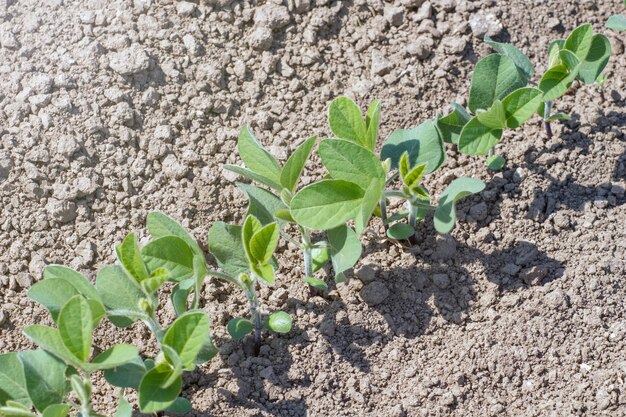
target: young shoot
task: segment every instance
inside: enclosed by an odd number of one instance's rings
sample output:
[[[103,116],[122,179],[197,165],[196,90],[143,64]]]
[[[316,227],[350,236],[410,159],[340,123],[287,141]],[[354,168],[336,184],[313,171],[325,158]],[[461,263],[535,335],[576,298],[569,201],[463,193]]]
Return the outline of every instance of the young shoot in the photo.
[[[275,222],[264,225],[254,215],[247,215],[242,226],[217,222],[210,228],[208,238],[209,250],[216,259],[223,272],[211,271],[211,275],[233,284],[242,289],[249,303],[250,313],[250,318],[237,317],[230,320],[226,328],[234,340],[239,340],[254,331],[255,348],[259,351],[261,340],[261,332],[263,326],[278,333],[286,333],[290,331],[292,326],[292,320],[288,313],[280,311],[272,314],[264,320],[262,316],[257,290],[257,283],[261,282],[267,285],[273,285],[275,281],[275,272],[276,264],[273,255],[279,240],[279,225]]]

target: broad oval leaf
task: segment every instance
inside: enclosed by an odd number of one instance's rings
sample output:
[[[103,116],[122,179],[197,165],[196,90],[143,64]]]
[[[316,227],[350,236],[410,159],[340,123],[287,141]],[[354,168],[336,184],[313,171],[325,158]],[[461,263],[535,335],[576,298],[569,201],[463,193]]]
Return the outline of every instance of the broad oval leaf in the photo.
[[[463,127],[472,118],[467,112],[464,107],[456,103],[452,103],[452,112],[445,116],[436,118],[435,121],[436,125],[440,132],[441,137],[445,143],[458,144],[460,134]]]
[[[317,136],[312,136],[296,148],[294,152],[290,155],[281,172],[281,183],[282,187],[287,188],[289,191],[294,192],[298,181],[315,143],[317,139]]]
[[[500,54],[508,56],[521,71],[525,74],[526,78],[530,79],[534,74],[533,66],[529,58],[519,49],[513,45],[505,43],[498,42],[492,39],[487,35],[484,36],[484,41]]]
[[[53,404],[46,407],[42,414],[42,417],[65,417],[68,415],[70,407],[66,404]]]
[[[232,319],[228,322],[227,327],[228,332],[234,340],[239,340],[243,338],[254,330],[254,324],[250,320],[238,317]]]
[[[626,16],[620,15],[611,15],[607,20],[605,26],[610,29],[620,31],[626,31]]]
[[[47,265],[44,270],[44,280],[47,279],[54,278],[63,279],[74,287],[78,293],[82,294],[87,300],[96,300],[101,301],[100,295],[95,288],[90,282],[89,279],[82,274],[70,268],[60,265]]]
[[[323,180],[305,187],[294,196],[291,203],[291,213],[294,219],[300,224],[311,229],[326,230],[336,227],[348,220],[356,217],[365,193],[357,184],[342,180]]]
[[[333,229],[327,231],[327,235],[329,244],[332,264],[336,279],[339,277],[341,282],[344,272],[351,268],[357,263],[361,256],[362,252],[362,245],[356,233],[350,228],[345,225],[342,225]]]
[[[406,239],[415,234],[415,229],[408,224],[404,223],[394,223],[387,231],[387,235],[390,239],[397,240],[402,240]]]
[[[80,361],[73,353],[68,350],[63,341],[58,329],[43,325],[31,325],[24,328],[23,332],[27,338],[28,338],[41,348],[53,354],[67,363],[74,365],[81,365]]]
[[[504,166],[506,162],[506,161],[502,156],[496,155],[494,155],[486,159],[486,164],[489,170],[493,171],[497,171],[501,170]]]
[[[543,99],[542,95],[543,95],[542,91],[536,88],[525,87],[514,91],[505,97],[502,102],[504,108],[506,119],[506,126],[513,129],[518,127],[521,125],[533,115]]]
[[[506,126],[506,117],[503,104],[499,99],[496,99],[493,104],[488,110],[484,111],[479,110],[477,113],[477,117],[480,122],[484,125],[492,129],[504,129]]]
[[[502,129],[493,129],[482,124],[477,117],[473,117],[463,129],[459,141],[459,151],[465,154],[474,155],[481,155],[485,154],[494,146],[495,146],[502,136]]]
[[[142,258],[135,234],[134,232],[130,232],[124,239],[121,244],[118,244],[115,249],[118,259],[130,276],[134,278],[138,283],[150,276]]]
[[[104,370],[104,376],[107,382],[112,385],[117,387],[138,389],[139,386],[143,377],[147,371],[146,366],[138,355],[129,361],[115,367]]]
[[[209,361],[219,353],[212,341],[210,334],[206,334],[202,347],[200,351],[197,355],[195,359],[195,365],[199,365]]]
[[[567,90],[576,77],[578,70],[570,71],[565,64],[560,64],[549,69],[542,77],[539,83],[539,89],[544,93],[543,100],[546,101],[553,101],[563,95]]]
[[[177,222],[172,218],[161,212],[157,211],[153,211],[147,215],[147,227],[150,234],[154,239],[156,239],[167,236],[176,236],[184,240],[194,252],[197,256],[204,257],[204,253],[194,238]]]
[[[64,344],[71,353],[82,362],[87,362],[90,356],[93,328],[93,320],[90,306],[83,296],[78,295],[71,298],[62,308],[58,317],[58,330]]]
[[[265,264],[270,260],[275,250],[279,240],[279,229],[276,223],[270,223],[254,234],[250,241],[250,251],[253,258],[257,263]]]
[[[385,172],[379,160],[374,153],[365,148],[347,140],[337,139],[326,139],[321,142],[319,146],[319,155],[324,165],[333,179],[348,181],[356,184],[361,188],[365,190],[369,187],[373,180],[385,180]]]
[[[187,242],[179,237],[171,235],[161,237],[153,240],[143,247],[141,253],[144,261],[150,272],[163,268],[169,271],[169,280],[178,282],[194,276],[194,252]]]
[[[139,402],[140,408],[143,413],[154,413],[162,410],[168,407],[175,402],[182,389],[182,380],[181,376],[175,377],[173,382],[164,387],[168,381],[172,376],[172,372],[171,368],[163,366],[156,366],[147,372],[142,379],[139,388]]]
[[[21,351],[18,356],[23,365],[24,372],[27,390],[30,398],[33,404],[37,410],[41,411],[45,410],[48,406],[61,403],[71,388],[65,376],[67,365],[51,354],[42,350]]]
[[[276,220],[275,215],[276,211],[287,209],[287,206],[282,202],[280,198],[271,192],[256,186],[242,183],[237,183],[237,187],[245,193],[248,198],[249,202],[246,215],[251,215],[255,217],[264,225],[275,222]]]
[[[136,347],[128,344],[118,344],[113,346],[96,356],[90,363],[85,365],[84,369],[89,371],[102,370],[117,368],[129,363],[136,363],[136,360],[140,357]]]
[[[486,109],[490,108],[496,99],[502,99],[511,92],[526,85],[528,80],[525,75],[508,56],[497,54],[492,54],[483,58],[477,63],[472,77],[471,82],[468,106],[471,111],[475,112],[479,109]]]
[[[267,178],[276,184],[280,184],[281,169],[275,158],[266,150],[261,145],[254,136],[248,125],[243,125],[240,131],[238,142],[238,149],[240,156],[246,167],[256,174]]]
[[[610,41],[606,36],[599,34],[593,35],[591,47],[586,57],[581,63],[578,73],[578,78],[586,84],[593,84],[598,78],[606,66],[612,53]]]
[[[434,122],[430,120],[424,122],[415,128],[409,129],[397,129],[388,137],[383,146],[381,152],[381,160],[390,159],[392,168],[397,168],[401,157],[404,152],[408,152],[411,167],[423,164],[427,164],[426,173],[430,173],[438,169],[445,161],[446,156],[444,143]]]
[[[178,397],[172,404],[165,409],[166,412],[176,414],[185,414],[193,410],[191,404],[187,399],[182,397]]]
[[[347,97],[338,97],[332,101],[329,107],[328,118],[330,128],[334,135],[341,139],[351,141],[366,147],[369,141],[366,136],[366,125],[362,117],[360,109],[356,103],[351,99]]]
[[[235,276],[243,272],[248,271],[249,267],[242,240],[242,227],[238,225],[233,225],[222,222],[215,222],[209,231],[208,238],[209,251],[216,259],[220,268],[229,274]]]
[[[0,354],[0,404],[4,404],[10,400],[15,401],[27,407],[31,406],[31,402],[26,387],[23,365],[19,359],[18,354],[14,352],[9,353]]]
[[[455,206],[457,201],[469,195],[477,193],[484,189],[485,185],[482,181],[478,179],[462,177],[456,179],[449,184],[440,197],[438,207],[435,212],[434,217],[434,225],[437,232],[444,234],[450,232],[454,227],[456,220],[456,215]]]
[[[146,296],[139,286],[124,270],[121,266],[117,265],[103,267],[98,273],[96,280],[96,287],[102,297],[103,303],[108,309],[115,310],[129,310],[140,314],[144,313],[139,307],[140,300]],[[133,323],[136,319],[128,317],[111,317],[111,321],[117,326],[125,327]]]
[[[210,322],[208,317],[204,312],[192,310],[177,318],[167,331],[163,340],[163,343],[173,348],[178,354],[183,362],[183,366],[187,369],[193,368],[196,357],[202,348],[205,340],[209,332]]]
[[[114,417],[132,417],[133,412],[133,408],[132,407],[126,398],[122,395],[120,395],[119,398],[117,409],[114,415]]]
[[[50,313],[54,321],[56,322],[60,311],[63,305],[72,297],[79,294],[75,287],[65,280],[60,278],[47,278],[35,283],[28,292],[28,296],[46,307]]]
[[[559,55],[560,50],[564,48],[565,40],[563,39],[558,39],[551,42],[548,47],[548,68],[551,68],[561,63]]]
[[[235,173],[251,180],[256,181],[260,183],[278,191],[282,189],[282,185],[279,183],[269,179],[250,170],[244,167],[236,165],[228,164],[224,164],[222,168]]]
[[[291,316],[287,313],[282,311],[278,311],[271,314],[267,321],[267,326],[269,329],[278,333],[287,333],[291,330],[292,326],[292,320]]]
[[[578,57],[580,61],[583,61],[589,52],[592,43],[593,35],[593,29],[590,23],[585,23],[574,29],[565,41],[563,48],[572,52]]]
[[[366,190],[362,200],[361,207],[355,219],[355,230],[359,236],[361,235],[367,227],[370,219],[380,200],[382,198],[385,185],[384,176],[383,178],[372,181]]]

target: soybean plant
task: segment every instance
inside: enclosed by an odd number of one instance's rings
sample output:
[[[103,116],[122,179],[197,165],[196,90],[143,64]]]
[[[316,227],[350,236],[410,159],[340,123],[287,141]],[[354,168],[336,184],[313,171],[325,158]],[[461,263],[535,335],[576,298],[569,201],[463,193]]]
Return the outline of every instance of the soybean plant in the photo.
[[[352,216],[346,216],[346,212],[354,209],[343,207],[346,197],[341,192],[346,189],[353,190],[353,184],[344,181],[322,180],[313,187],[308,186],[297,192],[298,184],[301,174],[317,140],[315,136],[309,138],[296,148],[283,166],[259,143],[248,126],[242,126],[238,142],[238,152],[245,166],[226,165],[223,167],[270,188],[268,189],[248,184],[237,183],[238,187],[249,197],[248,214],[256,217],[263,226],[277,221],[279,231],[284,238],[300,247],[303,255],[305,276],[304,281],[313,288],[326,289],[327,285],[322,279],[314,277],[314,273],[323,267],[327,262],[332,262],[336,281],[341,282],[345,279],[343,273],[357,262],[361,253],[361,245],[354,231],[343,223]],[[300,242],[293,238],[285,229],[291,223],[299,233]],[[314,231],[327,231],[327,240],[314,241]],[[326,217],[325,221],[310,221],[312,216],[320,218]],[[310,206],[319,203],[320,207],[307,210]]]
[[[237,340],[241,339],[253,331],[257,352],[260,346],[262,323],[269,329],[279,333],[288,333],[292,326],[292,320],[288,313],[280,311],[272,314],[263,322],[257,290],[257,285],[259,281],[268,285],[273,285],[275,281],[275,262],[273,255],[279,240],[279,225],[274,222],[264,225],[254,216],[248,214],[242,226],[217,222],[210,228],[208,238],[209,250],[215,258],[223,272],[211,271],[211,275],[233,284],[242,289],[250,304],[250,319],[238,317],[229,321],[227,329],[233,339]]]

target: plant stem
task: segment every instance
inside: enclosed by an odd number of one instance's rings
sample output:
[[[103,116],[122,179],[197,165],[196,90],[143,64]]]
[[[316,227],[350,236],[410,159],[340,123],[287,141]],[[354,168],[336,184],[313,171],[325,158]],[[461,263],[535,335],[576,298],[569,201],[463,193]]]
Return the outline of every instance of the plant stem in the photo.
[[[387,221],[387,209],[386,198],[383,196],[380,201],[379,204],[381,216],[381,219],[383,223],[385,232],[387,232],[388,228]]]
[[[154,313],[152,313],[150,317],[144,320],[145,323],[150,329],[154,335],[160,348],[162,342],[163,334],[162,330],[159,324],[158,325],[158,321],[154,315]]]
[[[553,107],[553,101],[546,101],[544,104],[544,122],[547,136],[550,138],[554,135],[552,131],[550,122],[546,120],[551,116],[552,105]]]
[[[312,248],[310,233],[308,229],[302,227],[301,229],[302,241],[302,245],[301,245],[303,253],[305,274],[305,278],[309,278],[313,277],[312,254]]]
[[[255,327],[255,349],[258,355],[260,349],[261,337],[261,320],[259,308],[258,299],[256,292],[255,285],[256,280],[255,280],[248,294],[248,296],[250,303],[251,317]]]
[[[418,206],[412,204],[410,200],[407,200],[406,203],[409,213],[409,218],[408,216],[409,224],[410,224],[414,231],[413,240],[414,241],[410,243],[415,243],[417,240],[417,216]]]

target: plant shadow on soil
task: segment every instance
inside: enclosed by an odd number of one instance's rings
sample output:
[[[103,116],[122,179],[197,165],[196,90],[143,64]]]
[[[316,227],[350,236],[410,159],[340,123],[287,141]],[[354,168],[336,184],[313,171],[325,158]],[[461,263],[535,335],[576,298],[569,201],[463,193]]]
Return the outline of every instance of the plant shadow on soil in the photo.
[[[550,168],[557,160],[556,153],[564,149],[572,151],[579,149],[583,155],[588,155],[594,136],[611,131],[620,132],[626,125],[626,113],[612,111],[604,117],[617,122],[606,128],[602,128],[601,118],[597,119],[595,123],[591,124],[591,131],[588,135],[577,130],[563,130],[561,134],[562,138],[561,142],[550,147],[526,153],[525,158],[525,167],[534,173],[546,178],[550,184],[546,190],[540,189],[535,190],[535,194],[530,206],[529,217],[534,218],[546,218],[557,211],[557,202],[562,206],[578,211],[582,210],[587,202],[594,202],[598,197],[598,186],[590,186],[577,183],[575,178],[569,173],[565,179],[560,179],[550,173]],[[605,166],[592,166],[588,168],[597,172],[612,172],[612,179],[617,180],[626,179],[626,173],[623,168],[626,163],[626,152],[613,161],[609,158],[604,159]],[[571,121],[565,125],[569,126],[576,126],[581,116],[573,113]],[[554,160],[538,161],[545,154],[554,154]],[[626,202],[625,198],[621,198],[614,203],[619,206]]]

